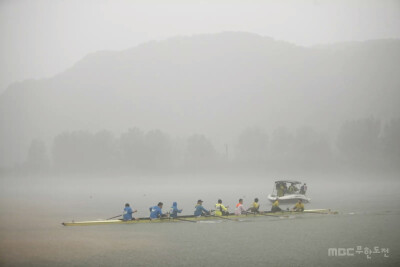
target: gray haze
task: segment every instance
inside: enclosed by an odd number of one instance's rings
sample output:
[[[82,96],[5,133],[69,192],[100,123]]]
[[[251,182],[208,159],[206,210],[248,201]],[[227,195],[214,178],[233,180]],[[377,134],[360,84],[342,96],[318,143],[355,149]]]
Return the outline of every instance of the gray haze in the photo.
[[[253,164],[269,168],[287,164],[311,167],[314,160],[321,161],[315,168],[328,164],[335,169],[342,163],[353,165],[355,160],[371,167],[370,160],[387,170],[386,165],[396,166],[399,159],[399,131],[400,97],[399,84],[400,40],[392,39],[303,47],[254,34],[241,32],[223,32],[223,33],[176,37],[160,41],[153,41],[122,51],[103,51],[89,54],[70,68],[52,78],[14,83],[0,98],[1,161],[3,168],[25,168],[24,164],[53,168],[92,171],[99,166],[117,170],[125,167],[152,170],[159,167],[176,170],[192,166],[192,162],[207,162],[203,169],[213,166],[221,168],[226,164]]]
[[[240,166],[250,169],[258,168],[273,170],[289,165],[295,169],[342,169],[351,166],[361,170],[366,166],[387,170],[396,169],[399,158],[399,74],[400,50],[399,3],[395,1],[277,1],[241,3],[205,1],[187,4],[178,1],[166,4],[162,2],[108,1],[93,2],[87,1],[3,1],[0,5],[1,57],[0,87],[13,83],[0,95],[0,167],[2,171],[54,171],[91,172],[104,169],[126,173],[137,171],[161,171],[227,169]]]
[[[39,1],[0,1],[0,266],[345,266],[399,266],[400,172],[400,1],[210,1]],[[289,216],[248,216],[237,221],[221,219],[201,223],[173,222],[74,227],[62,226],[60,222],[120,218],[125,202],[138,210],[137,217],[149,217],[149,207],[164,201],[164,213],[175,200],[183,211],[181,215],[192,215],[197,199],[203,199],[206,209],[214,209],[218,199],[222,199],[232,213],[240,197],[247,208],[258,197],[261,211],[270,211],[271,204],[267,197],[280,179],[299,180],[308,184],[306,209],[330,209],[339,212],[335,215],[294,213]],[[353,257],[328,257],[328,248],[355,248],[386,249],[390,252],[371,255],[358,254]]]
[[[385,38],[400,38],[400,5],[398,1],[361,1],[357,0],[351,1],[342,0],[338,1],[256,1],[209,0],[199,1],[142,1],[42,1],[16,1],[2,0],[0,4],[0,92],[4,91],[11,83],[27,79],[50,77],[70,67],[87,54],[101,50],[116,50],[127,49],[145,41],[160,40],[173,36],[206,33],[217,33],[223,31],[241,31],[250,32],[301,45],[307,46],[324,43],[333,43],[347,41],[360,41]]]

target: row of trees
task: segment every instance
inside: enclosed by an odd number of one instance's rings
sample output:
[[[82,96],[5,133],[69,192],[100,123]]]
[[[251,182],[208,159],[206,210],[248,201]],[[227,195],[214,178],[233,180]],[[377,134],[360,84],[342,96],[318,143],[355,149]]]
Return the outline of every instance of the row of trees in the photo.
[[[193,135],[186,139],[172,138],[167,134],[159,130],[154,130],[145,132],[137,128],[133,128],[124,133],[118,139],[110,131],[103,131],[92,134],[92,133],[80,131],[72,132],[65,132],[55,137],[52,146],[51,154],[47,153],[45,142],[38,140],[33,140],[29,149],[27,161],[25,164],[25,169],[41,171],[51,168],[63,171],[95,171],[114,170],[133,171],[137,170],[142,171],[159,171],[176,169],[181,168],[199,169],[204,168],[214,168],[218,163],[220,157],[211,142],[203,135]]]
[[[215,147],[209,139],[203,135],[194,135],[187,138],[174,138],[159,130],[145,132],[137,128],[131,129],[117,137],[108,131],[102,131],[94,134],[86,132],[65,132],[55,137],[50,150],[46,149],[45,143],[39,140],[32,141],[25,166],[26,169],[39,171],[51,169],[66,171],[102,171],[106,170],[131,172],[136,171],[195,170],[206,170],[225,167],[258,168],[296,168],[319,169],[325,167],[349,166],[358,168],[373,167],[386,167],[395,168],[400,162],[400,119],[393,120],[383,125],[379,119],[368,118],[345,122],[334,140],[320,133],[309,127],[300,128],[295,131],[290,131],[285,128],[279,128],[274,131],[270,135],[262,129],[256,128],[247,129],[241,133],[233,146],[233,153],[227,154],[228,149],[226,144]]]

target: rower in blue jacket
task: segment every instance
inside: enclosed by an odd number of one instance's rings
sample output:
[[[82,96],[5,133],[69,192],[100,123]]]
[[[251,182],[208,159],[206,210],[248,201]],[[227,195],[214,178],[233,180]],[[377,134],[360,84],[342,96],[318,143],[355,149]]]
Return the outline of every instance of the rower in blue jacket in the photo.
[[[156,219],[164,216],[164,214],[162,212],[163,203],[161,202],[159,202],[157,206],[154,206],[149,208],[150,212],[150,219]]]
[[[173,204],[170,210],[170,216],[171,218],[175,218],[179,215],[177,214],[182,212],[182,209],[178,209],[177,206],[177,202],[173,202]]]
[[[126,202],[123,214],[123,220],[126,221],[131,220],[135,220],[134,216],[133,218],[132,215],[134,213],[138,211],[136,210],[133,211],[128,202],[127,204]]]
[[[205,209],[202,205],[203,201],[202,200],[198,200],[198,201],[195,207],[194,216],[204,216],[210,213],[209,211]]]

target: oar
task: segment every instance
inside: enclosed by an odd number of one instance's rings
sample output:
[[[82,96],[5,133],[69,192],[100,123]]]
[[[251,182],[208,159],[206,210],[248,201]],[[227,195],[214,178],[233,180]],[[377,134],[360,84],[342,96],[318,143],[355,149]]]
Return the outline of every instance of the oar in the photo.
[[[284,217],[290,217],[287,215],[280,214],[276,214],[273,212],[261,212],[258,214],[265,216],[281,217],[283,216]],[[284,213],[284,211],[281,211],[280,213]],[[280,212],[276,212],[278,213]]]
[[[106,219],[107,220],[113,219],[124,215],[122,214],[120,215],[119,215]],[[130,213],[132,214],[136,212],[135,210],[134,212]]]
[[[106,219],[107,220],[113,219],[124,215],[122,214],[120,215],[119,215]]]
[[[329,211],[331,210],[323,211],[316,211],[304,210],[303,213],[312,214],[325,214],[323,215],[330,214],[338,214],[338,212],[336,211]]]
[[[232,219],[221,216],[213,215],[211,215],[211,216],[224,219],[234,221],[240,221],[237,219]]]
[[[181,221],[189,222],[193,223],[197,223],[197,221],[193,221],[179,218],[171,218],[174,219]]]
[[[165,219],[172,220],[170,219],[176,220],[188,222],[194,223],[198,223],[196,221],[192,221],[180,218],[166,217],[161,217],[158,219],[165,220]]]

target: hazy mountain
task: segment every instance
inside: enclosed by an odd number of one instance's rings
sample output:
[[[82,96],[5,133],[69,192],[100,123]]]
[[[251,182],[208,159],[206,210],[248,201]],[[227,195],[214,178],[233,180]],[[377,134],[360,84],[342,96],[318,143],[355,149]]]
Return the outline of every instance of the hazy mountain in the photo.
[[[32,139],[37,138],[50,142],[55,135],[65,130],[88,130],[95,131],[106,129],[119,133],[135,126],[148,130],[158,128],[175,135],[202,133],[219,142],[231,142],[245,127],[260,126],[270,130],[278,126],[296,127],[300,125],[308,125],[322,131],[335,133],[340,125],[347,119],[371,116],[387,119],[400,115],[400,40],[380,40],[319,46],[307,48],[252,34],[227,32],[219,34],[178,37],[159,42],[151,42],[123,51],[114,52],[104,51],[88,55],[68,70],[49,79],[25,81],[11,85],[0,97],[0,167],[19,162],[26,157],[27,148]]]

